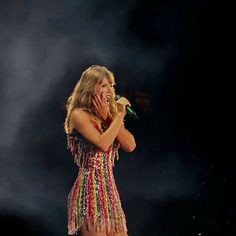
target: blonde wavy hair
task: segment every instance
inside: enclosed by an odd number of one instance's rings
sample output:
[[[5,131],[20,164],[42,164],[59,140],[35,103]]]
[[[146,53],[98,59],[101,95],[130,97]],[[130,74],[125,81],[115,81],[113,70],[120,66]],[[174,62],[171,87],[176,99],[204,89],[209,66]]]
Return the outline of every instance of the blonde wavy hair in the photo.
[[[114,77],[113,73],[103,66],[97,65],[92,65],[83,72],[80,78],[76,84],[71,94],[67,99],[66,108],[67,113],[66,118],[64,124],[64,129],[66,133],[69,133],[69,122],[70,116],[74,108],[81,108],[87,112],[91,115],[99,118],[97,112],[96,112],[92,102],[92,95],[94,91],[95,84],[101,84],[104,78],[106,78],[110,84],[114,85],[115,83]],[[109,112],[108,117],[113,120],[117,112],[117,108],[115,100],[115,91],[113,88],[112,93],[113,93],[109,102]]]

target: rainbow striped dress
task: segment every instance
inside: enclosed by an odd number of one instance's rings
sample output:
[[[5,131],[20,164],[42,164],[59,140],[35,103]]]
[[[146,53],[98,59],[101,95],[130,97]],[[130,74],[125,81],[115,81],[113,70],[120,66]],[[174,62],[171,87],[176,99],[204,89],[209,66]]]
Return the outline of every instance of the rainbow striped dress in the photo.
[[[118,150],[120,145],[116,140],[105,153],[85,139],[79,132],[74,129],[72,134],[67,134],[67,149],[70,150],[79,169],[78,175],[68,196],[68,234],[73,235],[77,234],[77,231],[82,229],[83,225],[88,231],[92,230],[99,232],[114,233],[127,232],[126,221],[125,215],[122,208],[119,194],[116,185],[113,173],[114,162],[115,158],[118,160]],[[94,119],[91,119],[92,124],[100,133],[104,132],[107,127],[102,123],[98,122]]]

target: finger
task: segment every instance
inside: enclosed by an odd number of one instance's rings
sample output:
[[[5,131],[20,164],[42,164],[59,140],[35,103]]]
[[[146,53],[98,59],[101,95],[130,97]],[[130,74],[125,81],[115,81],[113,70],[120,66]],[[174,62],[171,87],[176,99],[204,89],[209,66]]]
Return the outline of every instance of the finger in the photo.
[[[129,99],[127,99],[123,97],[122,97],[120,101],[121,103],[126,105],[131,106],[130,102],[127,100]]]
[[[104,92],[102,92],[101,95],[101,101],[103,101],[103,103],[106,99],[105,94],[104,96]]]
[[[118,103],[118,110],[123,113],[126,113],[126,108],[124,104]]]
[[[105,95],[103,91],[101,94],[101,98],[99,99],[101,99],[101,103],[104,105],[107,105],[107,100]]]
[[[131,106],[130,103],[125,102],[121,101],[123,102],[121,102],[116,103],[124,106]]]
[[[93,104],[97,110],[99,107],[95,100],[92,100]]]
[[[105,105],[106,107],[107,103],[106,98],[104,94],[104,92],[102,92],[100,96],[101,97],[97,96],[98,100],[102,107],[103,106]]]
[[[124,103],[129,106],[131,106],[130,101],[129,103],[128,99],[124,98]]]
[[[100,96],[96,93],[97,96],[96,96],[99,101],[102,102],[102,97],[103,91],[100,95]]]
[[[94,99],[98,105],[101,105],[101,100],[97,94],[96,92],[94,98]]]
[[[102,93],[102,102],[104,105],[108,105],[107,97],[106,97],[104,93]]]

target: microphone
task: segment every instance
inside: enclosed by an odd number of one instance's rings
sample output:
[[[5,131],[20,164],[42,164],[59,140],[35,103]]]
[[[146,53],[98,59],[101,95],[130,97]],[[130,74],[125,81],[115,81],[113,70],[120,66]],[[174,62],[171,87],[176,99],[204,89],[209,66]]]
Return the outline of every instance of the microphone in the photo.
[[[127,105],[126,108],[126,112],[131,116],[137,120],[139,119],[139,118],[136,113],[131,107]],[[115,98],[116,101],[122,97],[121,95],[117,94],[116,93]]]

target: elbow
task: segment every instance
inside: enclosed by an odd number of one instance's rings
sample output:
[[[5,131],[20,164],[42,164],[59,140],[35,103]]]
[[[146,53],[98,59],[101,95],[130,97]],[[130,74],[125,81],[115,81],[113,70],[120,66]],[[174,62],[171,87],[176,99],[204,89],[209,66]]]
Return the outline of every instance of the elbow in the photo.
[[[128,145],[126,146],[125,151],[128,152],[132,152],[136,147],[136,143],[132,143],[134,144]]]
[[[109,148],[109,145],[108,145],[104,143],[100,143],[96,146],[103,152],[107,152]]]
[[[100,146],[99,149],[103,152],[107,152],[108,151],[108,147],[104,147]]]

